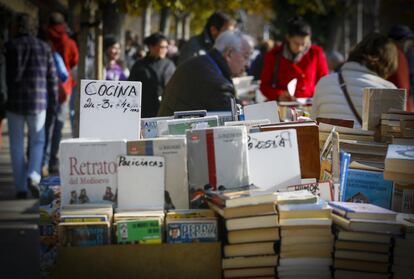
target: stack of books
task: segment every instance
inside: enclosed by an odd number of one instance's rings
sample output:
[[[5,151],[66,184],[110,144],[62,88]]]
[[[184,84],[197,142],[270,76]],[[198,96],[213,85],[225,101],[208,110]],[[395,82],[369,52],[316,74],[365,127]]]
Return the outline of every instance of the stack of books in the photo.
[[[391,110],[390,112],[381,114],[381,124],[380,128],[381,136],[381,140],[384,142],[392,143],[394,138],[405,138],[414,137],[413,127],[414,121],[414,113],[412,112],[401,111],[395,110]]]
[[[390,273],[392,250],[392,238],[401,234],[401,224],[396,221],[396,212],[370,204],[339,202],[331,202],[334,214],[332,215],[335,226],[334,230],[336,235],[334,259],[335,275],[336,278],[343,278],[353,276],[356,278],[388,278]]]
[[[211,191],[206,193],[209,206],[221,216],[221,220],[224,224],[227,241],[224,246],[224,257],[222,261],[222,265],[224,278],[239,278],[265,276],[274,277],[276,273],[275,269],[278,261],[279,241],[279,229],[278,216],[276,212],[275,205],[277,198],[277,194],[273,192],[268,192],[258,189],[242,188],[242,190],[222,191]]]
[[[113,212],[112,205],[108,204],[102,204],[100,205],[83,206],[77,205],[67,205],[61,209],[60,223],[58,225],[59,246],[78,246],[80,247],[106,245],[111,244],[111,233]]]
[[[165,214],[163,210],[154,211],[119,211],[114,214],[114,220],[115,242],[119,244],[157,244],[162,243],[163,238],[164,218]]]
[[[413,202],[414,194],[414,145],[390,144],[386,156],[385,163],[384,178],[394,181],[393,205],[392,206],[394,211],[406,213],[414,213],[414,206]]]
[[[332,219],[331,218],[331,209],[325,201],[319,199],[309,191],[305,190],[301,191],[278,193],[278,211],[280,219],[281,233],[281,238],[280,259],[278,267],[278,278],[331,278],[332,252],[334,238],[331,232]]]
[[[362,142],[374,142],[375,138],[374,139],[375,132],[373,131],[363,130],[354,128],[350,128],[332,125],[324,123],[319,123],[319,133],[320,147],[323,147],[324,143],[328,139],[329,135],[334,128],[336,132],[338,132],[340,140],[350,140]]]
[[[397,215],[397,220],[402,223],[403,229],[404,234],[399,238],[395,238],[394,250],[393,265],[392,269],[393,273],[393,278],[399,279],[400,278],[407,278],[407,279],[412,277],[412,259],[414,255],[414,214],[401,214],[401,213]]]
[[[165,224],[166,232],[166,243],[180,243],[203,242],[214,242],[218,240],[218,233],[217,218],[215,212],[209,209],[190,209],[186,210],[176,210],[167,212]]]

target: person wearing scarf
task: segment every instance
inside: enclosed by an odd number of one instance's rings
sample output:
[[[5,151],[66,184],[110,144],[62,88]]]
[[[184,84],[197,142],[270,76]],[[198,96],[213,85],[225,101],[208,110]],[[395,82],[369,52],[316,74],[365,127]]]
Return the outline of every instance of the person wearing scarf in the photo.
[[[274,47],[271,51],[266,54],[262,73],[260,90],[268,100],[287,101],[292,101],[296,98],[312,98],[316,84],[320,78],[329,73],[327,62],[323,49],[311,43],[311,26],[298,17],[289,20],[285,41],[279,46]],[[294,96],[290,96],[287,90],[288,83],[294,79],[298,79]]]

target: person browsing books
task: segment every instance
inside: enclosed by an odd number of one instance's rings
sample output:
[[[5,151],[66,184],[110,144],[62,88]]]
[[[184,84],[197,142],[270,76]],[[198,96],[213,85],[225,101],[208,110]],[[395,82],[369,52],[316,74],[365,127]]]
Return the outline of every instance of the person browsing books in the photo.
[[[370,33],[359,43],[354,48],[350,53],[347,61],[341,68],[340,73],[333,73],[321,79],[317,84],[314,97],[311,117],[315,119],[319,117],[326,118],[333,118],[354,120],[354,128],[361,128],[358,118],[362,113],[363,89],[367,87],[382,88],[396,88],[395,85],[385,79],[396,70],[398,61],[396,47],[392,40],[378,33]],[[344,88],[350,98],[350,103],[348,103]],[[343,81],[340,83],[340,75],[342,75]],[[354,113],[352,107],[356,108]]]
[[[263,94],[268,100],[287,101],[292,101],[299,97],[304,98],[312,97],[314,92],[315,86],[319,79],[329,73],[327,62],[323,49],[311,43],[311,26],[299,17],[295,17],[289,20],[285,40],[282,44],[275,47],[269,52],[265,56],[261,78],[261,84],[260,89]],[[297,78],[297,83],[294,96],[289,95],[287,88],[289,82]]]
[[[252,41],[250,37],[238,31],[226,31],[221,34],[215,42],[214,48],[205,55],[191,59],[179,66],[166,87],[158,115],[161,116],[167,116],[172,115],[174,111],[197,110],[220,111],[231,111],[231,100],[235,95],[235,91],[232,78],[241,75],[245,70],[248,65],[252,49]]]

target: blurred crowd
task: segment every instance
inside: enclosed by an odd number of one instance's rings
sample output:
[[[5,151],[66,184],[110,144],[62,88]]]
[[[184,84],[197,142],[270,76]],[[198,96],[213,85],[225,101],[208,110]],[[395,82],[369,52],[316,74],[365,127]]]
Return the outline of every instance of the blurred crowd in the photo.
[[[139,38],[130,31],[125,31],[125,42],[120,42],[114,34],[106,34],[103,41],[104,49],[103,78],[108,80],[142,81],[142,117],[170,115],[175,111],[205,109],[211,111],[225,111],[230,109],[232,99],[237,102],[232,78],[250,74],[260,85],[260,91],[267,100],[294,101],[300,98],[313,98],[312,118],[321,117],[353,119],[356,127],[360,127],[360,116],[362,112],[362,91],[364,87],[406,88],[408,96],[407,109],[412,110],[410,89],[414,83],[414,32],[406,25],[393,25],[388,34],[370,33],[345,56],[337,51],[325,52],[323,48],[313,43],[311,26],[299,16],[289,20],[286,33],[280,41],[254,39],[238,30],[236,22],[230,15],[216,11],[208,19],[202,32],[186,41],[176,41],[160,33],[154,33],[143,39],[141,44]],[[13,172],[17,198],[25,198],[29,192],[34,196],[38,195],[37,185],[41,177],[58,171],[58,150],[64,124],[68,114],[74,115],[74,99],[77,92],[77,66],[79,59],[78,47],[61,13],[52,13],[47,26],[41,28],[38,37],[28,14],[18,14],[12,23],[12,36],[8,42],[1,42],[0,69],[0,146],[2,121],[7,116]],[[28,149],[24,150],[25,124],[28,128]],[[93,63],[88,64],[87,74],[94,69]],[[295,84],[293,91],[288,89],[293,80]]]

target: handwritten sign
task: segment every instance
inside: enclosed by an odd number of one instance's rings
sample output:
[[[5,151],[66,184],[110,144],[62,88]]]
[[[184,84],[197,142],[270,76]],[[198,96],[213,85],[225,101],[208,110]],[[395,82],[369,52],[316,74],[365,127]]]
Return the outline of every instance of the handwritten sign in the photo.
[[[165,188],[165,161],[164,157],[158,156],[118,156],[118,208],[122,210],[133,210],[144,209],[161,210],[164,208]]]
[[[299,156],[296,131],[295,129],[289,129],[283,130],[255,133],[249,134],[248,140],[248,144],[250,175],[250,182],[261,188],[267,189],[272,188],[275,190],[291,185],[301,184],[301,178]]]
[[[140,135],[141,95],[141,82],[117,81],[93,80],[81,80],[80,101],[80,137],[87,138],[114,139],[128,139],[130,140],[139,139]]]

